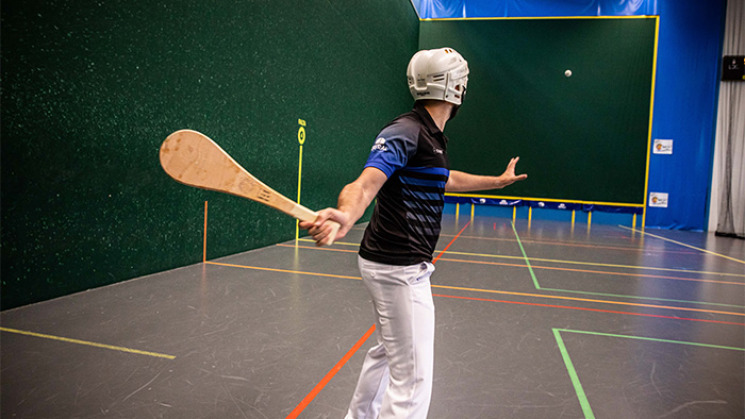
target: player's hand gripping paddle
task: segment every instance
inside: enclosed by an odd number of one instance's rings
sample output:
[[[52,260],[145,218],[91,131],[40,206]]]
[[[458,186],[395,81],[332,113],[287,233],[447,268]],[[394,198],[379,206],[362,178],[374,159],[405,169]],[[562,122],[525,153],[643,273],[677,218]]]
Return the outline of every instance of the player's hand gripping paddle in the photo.
[[[210,138],[196,131],[190,130],[179,130],[169,135],[163,143],[160,150],[160,162],[167,174],[177,181],[190,186],[227,193],[253,200],[274,208],[302,221],[316,221],[317,213],[291,200],[267,186],[242,167]],[[328,221],[332,223],[333,229],[329,237],[328,245],[332,244],[340,226],[337,222]]]

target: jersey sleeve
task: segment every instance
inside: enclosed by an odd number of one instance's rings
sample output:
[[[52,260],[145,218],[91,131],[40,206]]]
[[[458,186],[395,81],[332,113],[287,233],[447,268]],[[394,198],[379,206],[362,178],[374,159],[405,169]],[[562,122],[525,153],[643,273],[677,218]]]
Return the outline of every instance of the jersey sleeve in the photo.
[[[410,158],[415,154],[417,148],[418,128],[409,124],[404,120],[399,120],[383,129],[378,136],[372,148],[364,168],[374,167],[379,169],[385,173],[388,178],[397,170],[405,166]]]

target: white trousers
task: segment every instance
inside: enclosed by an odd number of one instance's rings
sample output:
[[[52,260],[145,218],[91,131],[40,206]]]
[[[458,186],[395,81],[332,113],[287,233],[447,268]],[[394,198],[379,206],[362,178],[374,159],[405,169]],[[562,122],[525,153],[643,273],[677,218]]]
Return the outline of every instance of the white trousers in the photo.
[[[353,419],[426,418],[430,403],[433,373],[434,319],[434,307],[430,284],[430,277],[435,268],[431,263],[425,262],[410,266],[396,266],[372,262],[359,257],[358,262],[363,281],[372,297],[376,321],[377,344],[367,352],[360,375],[346,418]]]

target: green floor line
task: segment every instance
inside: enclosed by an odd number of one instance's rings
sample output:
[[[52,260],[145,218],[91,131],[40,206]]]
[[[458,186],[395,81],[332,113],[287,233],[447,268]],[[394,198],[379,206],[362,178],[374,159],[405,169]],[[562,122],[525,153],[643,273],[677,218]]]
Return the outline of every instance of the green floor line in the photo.
[[[634,299],[651,300],[680,303],[719,306],[738,308],[745,308],[745,306],[720,303],[716,303],[700,301],[692,301],[660,298],[639,296],[604,293],[593,292],[550,288],[542,288],[539,283],[531,265],[515,227],[513,222],[512,227],[525,262],[529,270],[536,290],[561,292],[609,297]]]
[[[524,258],[526,264],[530,273],[533,282],[536,289],[540,290],[541,288],[538,282],[526,253],[520,239],[515,227],[514,223],[515,222],[511,223],[513,231],[516,237],[519,246]]]
[[[564,362],[582,409],[585,419],[594,419],[595,417],[581,383],[565,344],[561,336],[561,332],[599,336],[630,339],[662,343],[669,343],[708,348],[740,351],[745,353],[745,348],[709,344],[694,342],[635,336],[614,334],[608,333],[553,328],[552,330]]]
[[[589,335],[609,337],[633,339],[638,340],[666,343],[670,343],[709,348],[731,350],[740,351],[745,352],[745,348],[709,344],[686,341],[681,341],[665,339],[645,337],[639,336],[623,335],[607,333],[597,332],[566,329],[556,329],[555,327],[554,331]]]
[[[554,327],[553,331],[556,341],[564,362],[577,396],[584,415],[585,419],[593,419],[595,418],[588,400],[579,379],[570,357],[560,334],[560,329],[555,329]]]
[[[702,301],[694,301],[670,299],[619,294],[601,293],[596,292],[550,288],[545,288],[541,287],[534,272],[533,268],[527,255],[513,223],[512,227],[523,257],[516,256],[494,255],[481,254],[465,252],[449,251],[443,253],[445,254],[479,256],[507,259],[517,259],[522,260],[526,263],[536,290],[600,296],[619,298],[635,299],[672,302],[679,303],[716,306],[738,308],[745,308],[743,305],[728,304]],[[561,261],[549,259],[533,258],[534,261],[543,262],[550,262],[614,267],[629,268],[633,266],[575,262],[577,261]],[[691,273],[703,273],[738,276],[743,276],[738,274],[705,272],[699,271],[688,271],[675,269],[644,267],[636,267],[636,269],[651,269],[658,270],[677,271]],[[336,244],[345,244],[339,242]]]

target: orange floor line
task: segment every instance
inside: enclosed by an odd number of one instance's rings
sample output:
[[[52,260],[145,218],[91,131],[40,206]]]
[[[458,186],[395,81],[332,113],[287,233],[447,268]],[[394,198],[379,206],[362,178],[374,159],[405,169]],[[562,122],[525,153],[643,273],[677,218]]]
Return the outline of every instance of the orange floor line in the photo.
[[[745,282],[733,282],[681,277],[646,274],[631,273],[577,269],[531,265],[532,268],[539,269],[586,273],[620,276],[626,276],[642,278],[664,279],[686,281],[709,283],[729,285],[745,286]],[[440,260],[463,263],[484,264],[497,266],[518,267],[523,268],[528,266],[524,264],[484,261],[455,259],[451,258],[442,258]],[[330,248],[321,248],[310,246],[296,246],[299,248],[326,251],[350,253],[357,253],[357,250]],[[297,247],[294,245],[279,244],[276,246],[285,247]]]
[[[292,419],[297,418],[300,414],[308,405],[336,374],[367,340],[375,330],[376,326],[372,325],[367,331],[345,355],[340,360],[293,410],[287,417],[287,419]]]
[[[581,298],[564,296],[517,292],[465,287],[441,285],[432,284],[432,288],[439,288],[472,292],[488,293],[519,296],[550,299],[555,299],[617,305],[622,305],[657,309],[687,311],[704,313],[728,315],[745,317],[745,313],[732,312],[692,308],[688,307],[647,304],[616,301]],[[206,264],[232,267],[297,274],[306,275],[332,277],[336,278],[362,280],[360,277],[312,272],[308,272],[273,268],[267,268],[212,262],[207,261]]]

